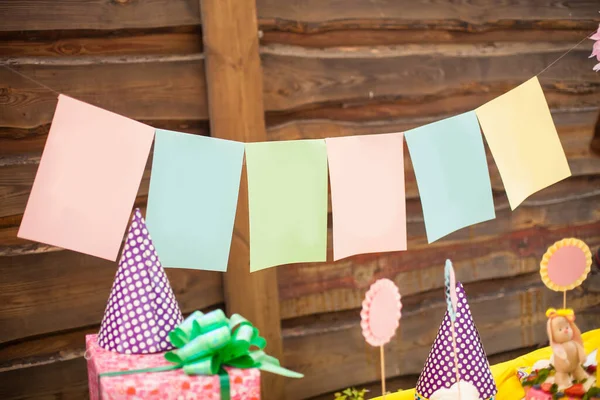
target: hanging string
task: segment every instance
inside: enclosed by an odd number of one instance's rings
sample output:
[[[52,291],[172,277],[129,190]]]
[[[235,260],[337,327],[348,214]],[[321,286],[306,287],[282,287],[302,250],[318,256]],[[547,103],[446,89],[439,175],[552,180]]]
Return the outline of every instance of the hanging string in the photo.
[[[586,40],[588,39],[596,33],[596,31],[594,31],[584,38],[579,42],[568,50],[536,75],[537,76],[541,75],[543,73],[563,58],[580,45]]]
[[[0,65],[10,71],[50,91],[60,96],[60,92],[29,76],[20,72],[13,68],[8,65],[8,61],[3,63],[0,63]],[[572,47],[569,49],[537,74],[534,76],[538,76],[545,72],[566,56],[572,51],[582,44],[584,41],[588,39],[596,33],[596,31],[593,31]]]
[[[54,93],[60,96],[60,92],[57,91],[48,86],[43,83],[32,78],[20,72],[15,69],[10,67],[6,64],[0,64],[1,66],[18,75]]]

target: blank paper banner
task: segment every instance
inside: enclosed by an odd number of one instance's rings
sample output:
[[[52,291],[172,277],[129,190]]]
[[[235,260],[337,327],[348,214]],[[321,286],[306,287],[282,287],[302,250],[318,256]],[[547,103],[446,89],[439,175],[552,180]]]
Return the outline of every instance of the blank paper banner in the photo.
[[[490,180],[483,140],[475,113],[470,112],[417,128],[405,133],[406,140],[413,165],[422,205],[428,242],[431,243],[455,231],[468,226],[495,218],[495,213]]]
[[[154,137],[154,128],[60,94],[50,131],[19,231],[18,237],[52,245],[114,261],[119,251]]]
[[[570,176],[571,172],[550,113],[544,94],[536,76],[518,87],[478,108],[476,113],[502,179],[510,205],[513,210],[532,194]]]
[[[403,133],[388,134],[334,138],[326,140],[331,186],[333,225],[333,252],[335,260],[358,254],[406,250],[407,243],[406,232],[406,214],[404,172]]]
[[[223,271],[227,269],[228,260],[237,205],[244,150],[244,143],[157,129],[147,210],[147,225],[163,266],[168,267]]]
[[[301,140],[294,141],[251,143],[246,145],[246,158],[248,178],[250,233],[250,270],[255,271],[278,265],[303,262],[326,262],[327,231],[327,156],[325,140]]]

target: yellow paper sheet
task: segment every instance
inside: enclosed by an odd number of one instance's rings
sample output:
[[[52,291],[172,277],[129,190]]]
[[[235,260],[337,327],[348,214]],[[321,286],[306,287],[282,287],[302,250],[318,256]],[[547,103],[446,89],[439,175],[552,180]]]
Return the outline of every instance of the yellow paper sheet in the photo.
[[[571,172],[550,113],[544,94],[536,76],[518,87],[478,108],[476,113],[502,179],[510,205],[513,210],[532,194],[570,176]]]
[[[538,361],[551,359],[552,351],[550,347],[546,347],[509,361],[491,366],[492,374],[498,388],[498,392],[495,398],[497,400],[521,400],[525,394],[517,375],[518,368],[530,367]],[[582,334],[586,354],[590,353],[594,350],[600,348],[600,329],[596,329]],[[415,389],[412,389],[386,395],[385,400],[414,400]],[[383,397],[378,397],[371,400],[381,400]]]

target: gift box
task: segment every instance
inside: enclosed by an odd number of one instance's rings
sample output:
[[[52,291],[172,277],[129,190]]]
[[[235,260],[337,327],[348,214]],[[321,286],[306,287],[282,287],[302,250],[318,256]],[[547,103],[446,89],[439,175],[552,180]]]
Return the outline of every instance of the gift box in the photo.
[[[169,364],[162,353],[143,355],[126,355],[106,350],[99,346],[97,340],[97,335],[87,335],[86,340],[86,350],[90,396],[91,400],[149,399],[174,400],[201,399],[221,399],[220,392],[220,377],[216,375],[209,376],[199,375],[188,375],[181,369],[167,371],[139,373],[124,375],[99,377],[101,373],[136,370],[161,367]],[[247,369],[226,368],[229,378],[231,400],[260,400],[260,372],[257,368]]]
[[[98,335],[87,335],[86,340],[90,396],[92,400],[140,399],[183,400],[188,399],[251,400],[260,398],[260,370],[292,378],[301,378],[303,375],[280,366],[279,361],[265,353],[266,341],[252,323],[239,314],[233,314],[229,319],[221,309],[205,313],[196,310],[184,320],[143,218],[139,210],[135,210],[126,239],[119,265]]]

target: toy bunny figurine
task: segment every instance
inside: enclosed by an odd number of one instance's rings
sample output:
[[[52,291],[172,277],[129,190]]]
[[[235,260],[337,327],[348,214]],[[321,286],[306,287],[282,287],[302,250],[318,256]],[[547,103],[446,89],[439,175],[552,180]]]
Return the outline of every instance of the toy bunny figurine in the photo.
[[[572,309],[561,309],[557,310],[552,308],[545,313],[548,318],[547,325],[547,331],[551,347],[553,351],[555,373],[555,383],[561,388],[571,387],[573,379],[580,381],[589,377],[582,366],[586,359],[586,355],[584,349],[580,331],[574,322],[576,318]]]

